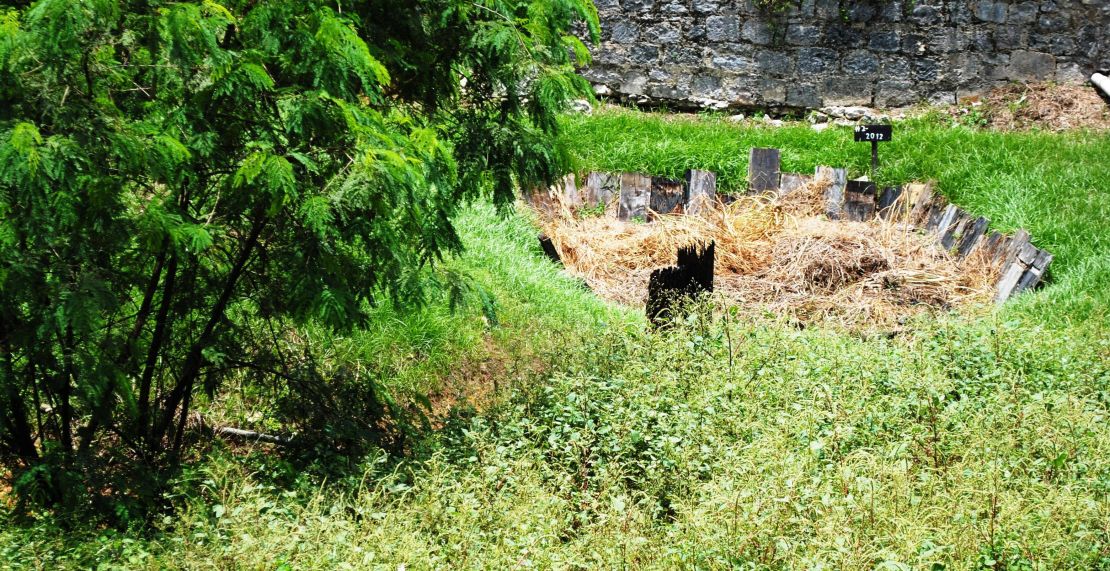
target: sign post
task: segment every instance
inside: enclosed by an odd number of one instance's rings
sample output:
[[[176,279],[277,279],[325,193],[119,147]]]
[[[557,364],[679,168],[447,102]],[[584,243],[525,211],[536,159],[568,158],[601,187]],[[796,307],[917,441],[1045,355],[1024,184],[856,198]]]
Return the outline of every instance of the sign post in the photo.
[[[854,131],[854,142],[867,142],[871,143],[872,158],[872,178],[879,165],[878,154],[878,142],[888,142],[892,140],[892,125],[857,125]]]

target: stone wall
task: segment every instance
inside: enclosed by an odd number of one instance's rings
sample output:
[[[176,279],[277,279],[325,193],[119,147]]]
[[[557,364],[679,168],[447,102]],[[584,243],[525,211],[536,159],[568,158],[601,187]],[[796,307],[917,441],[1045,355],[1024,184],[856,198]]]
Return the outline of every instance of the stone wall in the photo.
[[[1110,71],[1110,0],[1030,1],[1006,0],[797,0],[783,12],[758,8],[758,0],[595,0],[602,22],[602,43],[593,48],[594,61],[586,73],[598,92],[643,105],[664,104],[680,107],[724,108],[729,107],[806,108],[853,105],[895,107],[923,102],[947,104],[1012,81],[1050,80],[1063,83],[1084,81],[1093,73]]]

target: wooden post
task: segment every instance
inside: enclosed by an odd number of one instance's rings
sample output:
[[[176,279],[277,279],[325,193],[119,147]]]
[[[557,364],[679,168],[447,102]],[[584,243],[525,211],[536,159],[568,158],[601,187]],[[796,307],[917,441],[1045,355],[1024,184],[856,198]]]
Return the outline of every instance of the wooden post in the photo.
[[[648,219],[654,219],[661,215],[671,214],[682,207],[685,192],[683,181],[661,177],[652,177],[649,204],[650,210]]]
[[[876,207],[881,218],[885,220],[890,220],[895,210],[895,205],[899,203],[899,199],[903,194],[903,187],[899,186],[887,187],[882,190],[878,197]]]
[[[1015,294],[1035,288],[1041,281],[1048,266],[1053,259],[1053,255],[1043,250],[1037,250],[1036,256],[1018,283],[1014,292]]]
[[[608,210],[608,206],[612,204],[619,194],[620,186],[620,176],[615,174],[608,173],[590,172],[587,176],[585,185],[583,189],[585,206],[593,208],[603,204]]]
[[[905,222],[917,226],[923,226],[927,220],[928,213],[935,199],[932,187],[928,184],[913,184],[908,186],[905,195],[906,217]]]
[[[982,217],[978,217],[972,222],[964,232],[957,245],[957,255],[961,258],[968,256],[980,243],[989,225],[989,219]]]
[[[876,186],[874,182],[853,180],[847,182],[845,192],[844,216],[846,220],[862,222],[874,218],[876,207]]]
[[[946,250],[951,251],[957,242],[961,238],[967,227],[973,220],[967,212],[958,207],[954,207],[954,213],[946,226],[939,230],[939,241],[941,246]]]
[[[716,200],[716,173],[702,170],[687,170],[686,175],[686,183],[685,210],[686,214],[698,215],[706,212],[713,207]]]
[[[815,179],[829,181],[829,186],[826,190],[825,196],[826,200],[826,214],[830,220],[837,220],[841,218],[843,210],[845,188],[847,183],[846,175],[847,173],[846,169],[839,169],[823,166],[817,166],[815,174]]]
[[[778,192],[780,184],[781,152],[777,149],[752,148],[750,152],[748,179],[750,192]]]
[[[625,221],[635,219],[646,220],[647,209],[650,196],[651,178],[645,175],[637,173],[622,173],[621,178],[618,214],[618,219]]]
[[[563,207],[572,210],[582,205],[581,198],[577,188],[576,179],[574,174],[571,172],[555,183],[554,187],[556,195],[559,199]]]

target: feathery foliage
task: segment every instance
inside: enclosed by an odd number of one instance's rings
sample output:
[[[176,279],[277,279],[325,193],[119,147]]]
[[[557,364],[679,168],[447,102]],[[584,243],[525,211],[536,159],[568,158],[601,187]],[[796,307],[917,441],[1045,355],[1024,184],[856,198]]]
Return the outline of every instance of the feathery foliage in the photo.
[[[597,15],[589,0],[426,0],[347,3],[318,0],[215,1],[39,0],[24,7],[0,8],[0,454],[25,505],[44,505],[76,512],[90,505],[124,514],[156,497],[159,484],[188,448],[189,414],[196,393],[217,394],[228,375],[248,373],[284,382],[292,400],[325,383],[306,348],[297,354],[282,337],[292,324],[312,322],[339,329],[359,326],[376,299],[419,304],[425,266],[461,246],[451,221],[460,203],[487,190],[503,204],[517,188],[550,182],[565,166],[567,156],[552,143],[558,111],[586,85],[574,72],[586,55],[571,29],[583,25],[597,37]],[[355,397],[367,403],[359,437],[381,437],[389,412],[371,386]]]

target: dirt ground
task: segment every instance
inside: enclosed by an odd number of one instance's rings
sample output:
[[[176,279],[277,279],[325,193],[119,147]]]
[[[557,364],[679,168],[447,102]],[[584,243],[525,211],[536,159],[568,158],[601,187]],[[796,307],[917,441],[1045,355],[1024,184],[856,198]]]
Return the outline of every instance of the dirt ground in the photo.
[[[1047,83],[1013,84],[995,90],[985,95],[968,98],[950,110],[952,115],[966,122],[976,122],[997,130],[1023,130],[1038,129],[1056,131],[1079,129],[1110,130],[1110,105],[1092,85],[1066,85]]]

